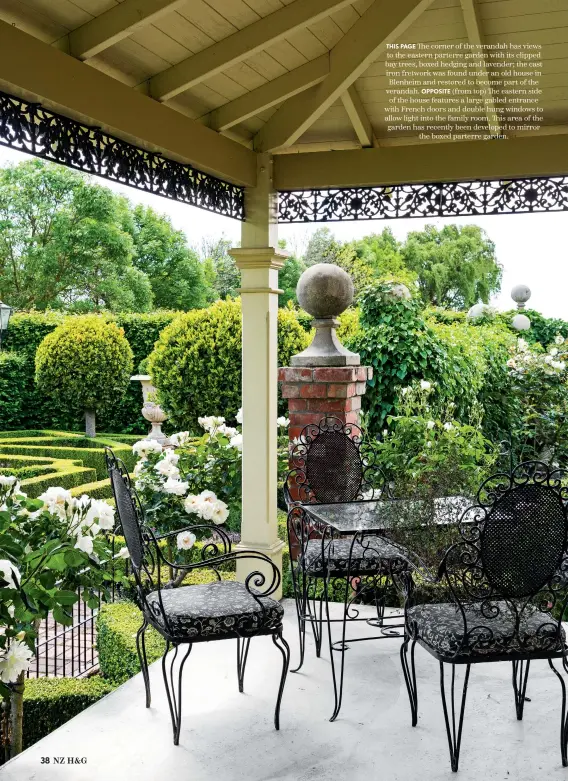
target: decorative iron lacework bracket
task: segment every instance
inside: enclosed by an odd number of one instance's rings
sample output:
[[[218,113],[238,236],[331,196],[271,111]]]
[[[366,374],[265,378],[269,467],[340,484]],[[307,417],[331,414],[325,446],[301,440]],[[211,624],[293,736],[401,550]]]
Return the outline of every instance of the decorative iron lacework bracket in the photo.
[[[278,220],[282,223],[294,223],[430,217],[441,216],[447,217],[564,211],[568,211],[568,176],[538,178],[400,185],[390,186],[289,191],[280,191]]]
[[[40,105],[0,92],[0,144],[88,173],[103,177],[141,190],[244,221],[244,188],[227,182],[178,162],[134,146],[112,136],[96,127],[91,127],[46,109]]]

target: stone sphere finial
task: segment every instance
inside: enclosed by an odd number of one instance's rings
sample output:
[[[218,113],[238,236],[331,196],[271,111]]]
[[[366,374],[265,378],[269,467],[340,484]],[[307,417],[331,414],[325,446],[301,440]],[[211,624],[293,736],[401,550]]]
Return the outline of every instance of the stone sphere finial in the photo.
[[[335,264],[321,263],[312,266],[302,273],[297,285],[297,296],[300,306],[316,319],[324,319],[336,317],[349,307],[353,300],[354,294],[354,286],[349,274]]]
[[[312,342],[307,349],[291,358],[291,366],[321,367],[330,366],[357,366],[361,363],[359,355],[346,349],[337,338],[336,329],[339,323],[337,318],[352,302],[354,295],[354,287],[349,274],[335,264],[319,263],[309,268],[301,275],[296,288],[297,297],[301,307],[314,317],[315,334]]]
[[[511,297],[517,305],[519,309],[524,309],[526,302],[531,298],[531,291],[528,286],[523,284],[519,284],[514,287],[511,292]]]

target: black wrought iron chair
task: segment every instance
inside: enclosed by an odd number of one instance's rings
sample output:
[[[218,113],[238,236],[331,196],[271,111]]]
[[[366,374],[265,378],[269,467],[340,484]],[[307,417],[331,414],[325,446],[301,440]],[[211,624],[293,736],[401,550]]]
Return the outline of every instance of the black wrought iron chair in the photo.
[[[562,764],[567,767],[568,716],[565,681],[552,660],[559,659],[564,670],[568,672],[566,637],[561,622],[568,598],[568,588],[559,571],[559,565],[566,551],[568,527],[567,509],[568,493],[567,473],[539,462],[524,462],[508,473],[496,474],[483,483],[477,494],[477,503],[463,513],[458,525],[458,541],[447,550],[436,577],[422,568],[419,577],[439,584],[446,601],[420,605],[410,571],[404,574],[406,594],[405,615],[405,640],[401,649],[401,659],[410,702],[413,727],[417,725],[418,709],[414,648],[417,642],[439,661],[442,703],[453,771],[458,769],[466,697],[471,665],[486,662],[510,661],[517,719],[522,720],[530,665],[532,659],[546,659],[560,681],[562,689],[561,746]],[[455,698],[456,668],[459,664],[466,667],[461,702],[457,708]],[[451,711],[449,715],[444,681],[445,665],[451,665]]]
[[[237,672],[239,689],[242,693],[250,639],[257,636],[270,635],[282,654],[283,663],[274,716],[275,729],[279,729],[280,707],[289,664],[289,647],[282,634],[283,606],[271,597],[280,585],[281,574],[270,558],[257,551],[231,551],[230,537],[222,528],[213,524],[200,523],[185,527],[193,532],[209,534],[211,540],[201,548],[201,561],[187,564],[169,561],[159,542],[180,533],[181,529],[157,538],[145,523],[143,509],[123,463],[107,448],[106,459],[120,524],[125,538],[136,586],[136,601],[142,613],[143,622],[137,634],[137,646],[146,692],[146,707],[150,707],[151,695],[145,644],[145,632],[149,624],[166,640],[166,649],[162,659],[162,670],[172,721],[174,744],[178,746],[181,722],[182,675],[184,665],[195,643],[229,639],[237,639]],[[248,575],[245,582],[222,581],[220,568],[228,562],[244,558],[257,560],[266,573],[255,571]],[[175,573],[190,572],[207,567],[217,579],[210,583],[173,587],[175,580],[162,584],[162,569],[172,568]],[[174,669],[179,649],[185,643],[188,647],[179,664],[177,688],[174,684]],[[166,661],[170,648],[174,649],[168,673]]]
[[[381,638],[402,636],[402,616],[387,616],[385,612],[387,587],[395,574],[406,568],[403,550],[383,537],[375,535],[361,535],[356,540],[335,535],[306,512],[303,505],[336,503],[392,498],[390,488],[381,470],[376,466],[372,447],[364,444],[361,429],[353,424],[345,424],[333,416],[304,428],[290,456],[290,470],[284,485],[284,494],[288,508],[288,536],[292,577],[299,628],[300,660],[293,672],[299,671],[304,663],[307,623],[312,626],[317,657],[321,655],[325,604],[335,698],[335,708],[331,720],[335,720],[341,707],[344,671],[344,654],[348,646],[345,637],[346,621],[364,621],[381,630]],[[330,593],[341,599],[345,608],[343,619],[329,619],[328,597]],[[377,618],[369,619],[360,616],[353,602],[366,600],[373,602],[377,611]],[[343,622],[343,639],[334,643],[331,636],[331,624],[335,622]],[[338,681],[335,674],[334,651],[341,652],[341,661]]]

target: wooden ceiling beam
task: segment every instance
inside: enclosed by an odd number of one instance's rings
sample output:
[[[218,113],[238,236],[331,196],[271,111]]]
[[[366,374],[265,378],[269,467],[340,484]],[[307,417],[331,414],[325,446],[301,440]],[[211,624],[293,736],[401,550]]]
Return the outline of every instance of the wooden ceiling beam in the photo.
[[[330,74],[321,84],[286,101],[255,136],[255,150],[260,151],[273,151],[294,144],[303,134],[354,82],[377,58],[389,43],[395,42],[431,4],[433,0],[375,0],[330,52]]]
[[[351,85],[341,96],[341,100],[354,128],[355,132],[362,147],[370,147],[374,146],[374,135],[371,123],[368,117],[359,95],[354,85]]]
[[[281,8],[160,73],[151,78],[149,82],[150,93],[156,100],[165,101],[218,73],[264,49],[271,44],[300,29],[350,4],[353,0],[297,0]]]
[[[258,113],[277,104],[290,97],[310,88],[324,79],[329,72],[329,55],[325,54],[276,78],[214,110],[209,116],[209,127],[219,131],[224,131]]]
[[[274,157],[274,184],[277,190],[291,190],[426,183],[568,175],[568,134],[553,135],[479,141],[450,142],[425,145],[421,144],[357,150],[291,154],[279,154]]]
[[[0,89],[28,100],[40,102],[46,107],[88,124],[98,126],[117,137],[148,150],[155,151],[236,184],[256,186],[256,156],[254,152],[206,127],[202,123],[161,104],[113,78],[4,22],[0,22]]]
[[[487,91],[484,97],[485,112],[486,112],[489,130],[492,135],[499,135],[501,131],[500,121],[499,116],[496,110],[494,94],[488,74],[487,59],[482,48],[479,51],[479,58],[482,64],[476,79],[479,88]],[[484,43],[484,38],[482,30],[481,20],[477,0],[460,0],[467,34],[470,43],[481,47]]]
[[[69,53],[78,59],[85,60],[94,56],[130,35],[138,28],[151,23],[159,17],[172,12],[188,0],[124,0],[122,2],[73,31],[69,35]]]

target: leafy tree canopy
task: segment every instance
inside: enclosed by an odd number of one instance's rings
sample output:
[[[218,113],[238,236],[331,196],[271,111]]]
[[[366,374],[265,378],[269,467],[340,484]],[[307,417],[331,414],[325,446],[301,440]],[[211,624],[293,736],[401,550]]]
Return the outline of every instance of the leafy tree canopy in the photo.
[[[0,298],[18,309],[38,309],[57,308],[81,313],[102,310],[143,312],[159,307],[186,309],[207,304],[208,295],[201,265],[197,257],[187,246],[183,234],[173,228],[168,218],[145,206],[132,207],[129,201],[82,174],[41,160],[33,160],[0,169]]]

